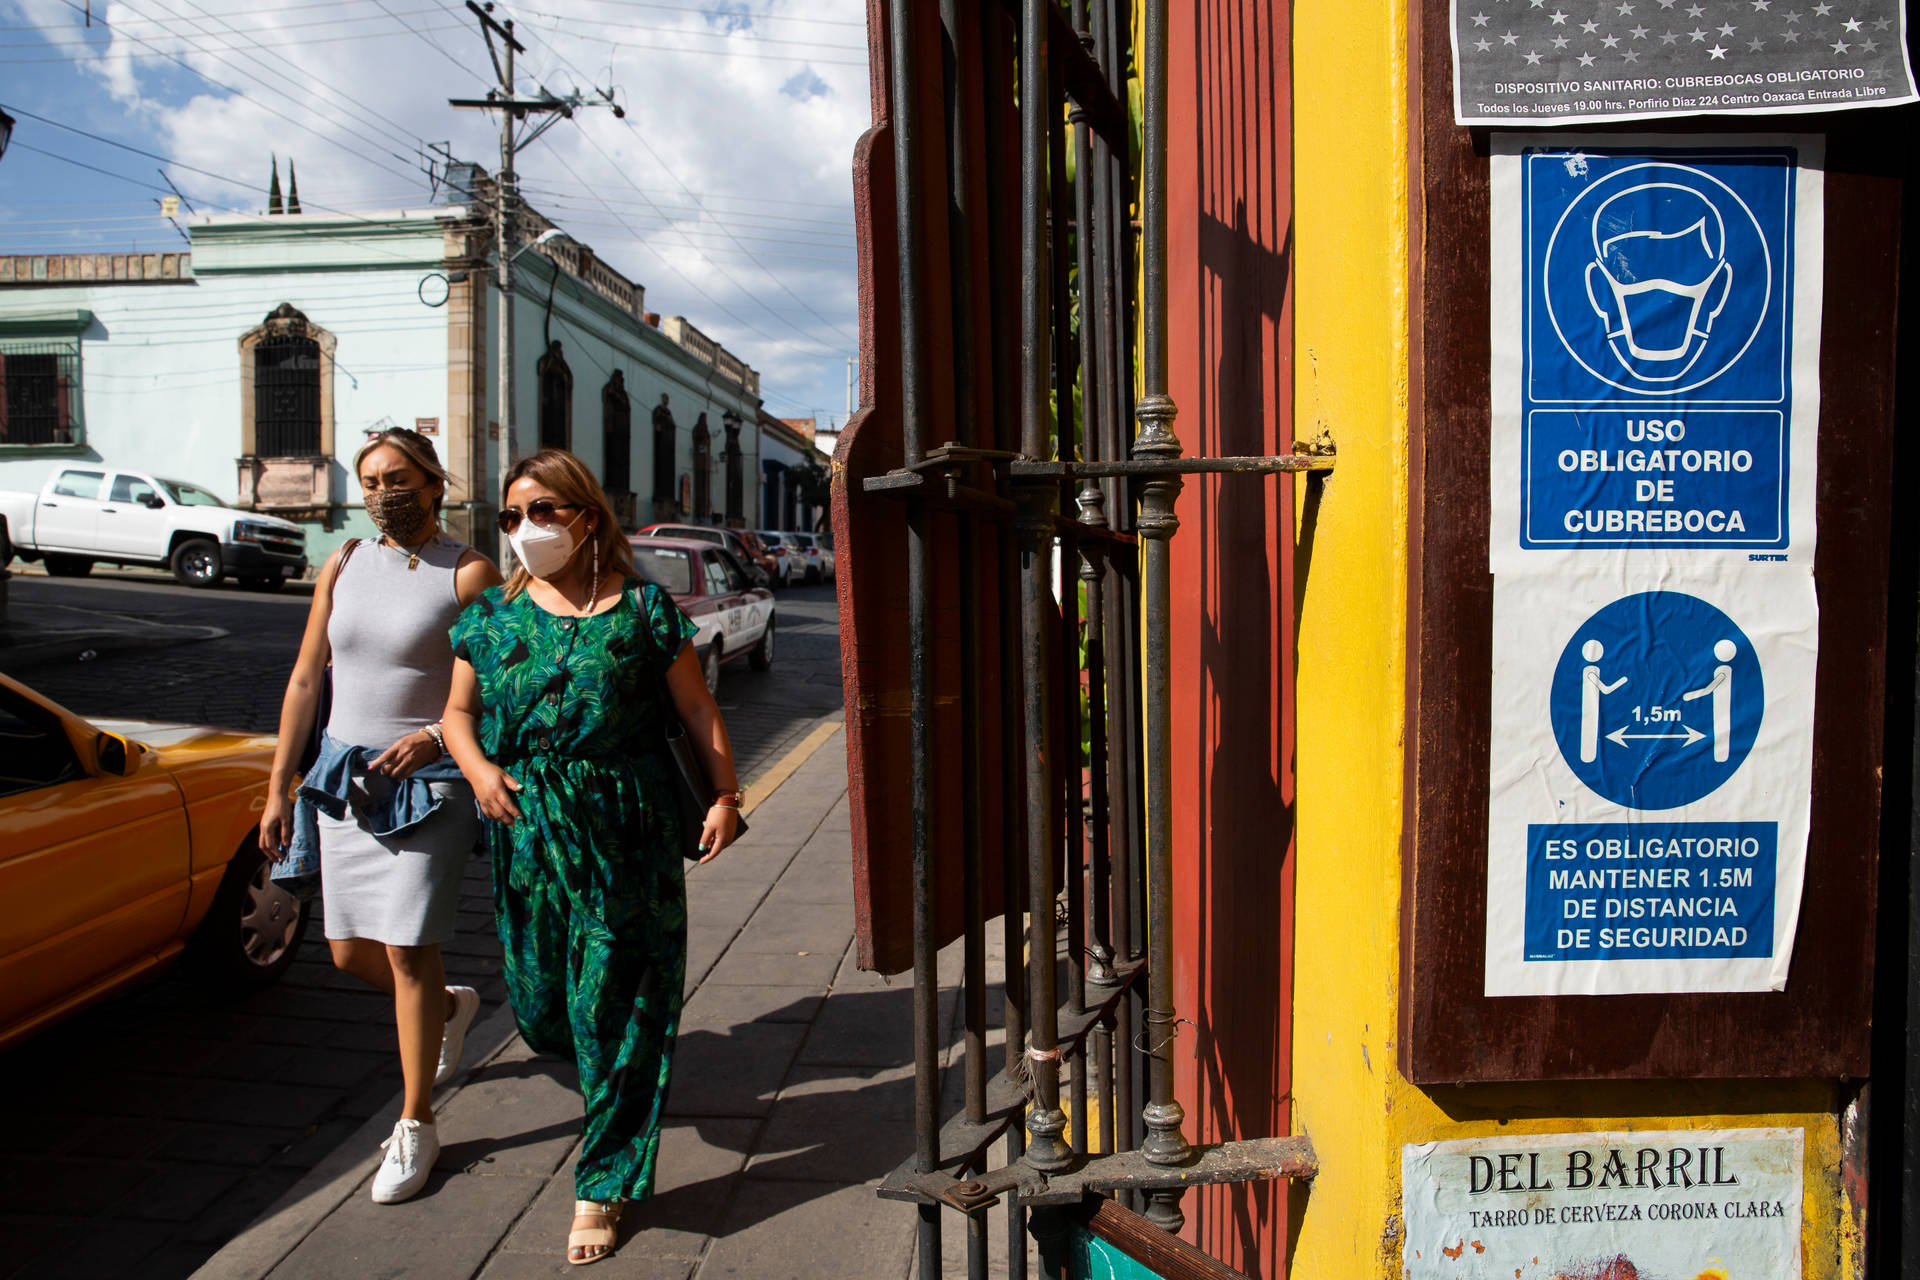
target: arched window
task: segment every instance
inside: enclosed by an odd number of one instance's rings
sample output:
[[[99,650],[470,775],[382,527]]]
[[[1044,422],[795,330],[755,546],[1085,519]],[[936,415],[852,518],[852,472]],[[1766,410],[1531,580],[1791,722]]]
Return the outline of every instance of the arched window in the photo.
[[[608,494],[628,493],[632,491],[631,464],[631,416],[630,399],[624,387],[624,373],[616,369],[602,391],[603,431],[603,482]]]
[[[745,516],[743,458],[740,442],[742,420],[730,409],[723,416],[725,439],[723,456],[725,469],[726,515],[730,520],[743,520]]]
[[[711,435],[704,412],[697,419],[692,433],[693,473],[692,515],[694,519],[704,521],[711,515]]]
[[[571,449],[571,410],[573,378],[562,353],[562,344],[556,340],[537,364],[539,380],[539,443],[542,448]]]
[[[240,339],[242,451],[246,456],[268,458],[311,458],[331,455],[333,440],[332,374],[335,339],[289,303],[283,303]]]
[[[673,504],[675,497],[676,443],[676,425],[670,410],[668,395],[662,394],[659,405],[652,411],[653,435],[653,469],[652,496],[658,507]],[[663,514],[657,508],[656,518]]]

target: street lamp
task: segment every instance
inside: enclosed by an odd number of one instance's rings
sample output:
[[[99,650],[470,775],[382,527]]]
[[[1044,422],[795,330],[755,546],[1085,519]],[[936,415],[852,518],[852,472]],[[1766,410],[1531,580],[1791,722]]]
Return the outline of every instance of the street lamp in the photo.
[[[0,155],[4,155],[16,120],[0,108]]]
[[[565,234],[560,228],[549,228],[514,252],[508,260],[510,262],[515,261],[526,252]]]

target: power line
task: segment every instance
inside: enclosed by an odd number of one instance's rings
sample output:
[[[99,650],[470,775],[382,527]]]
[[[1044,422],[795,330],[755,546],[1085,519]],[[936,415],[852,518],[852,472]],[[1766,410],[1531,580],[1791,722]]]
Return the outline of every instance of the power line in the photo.
[[[343,150],[353,152],[352,148],[332,137],[321,133],[301,121],[251,97],[243,92],[214,79],[177,55],[169,53],[162,54],[169,59],[207,83],[244,100],[284,120],[305,132],[321,139]],[[385,171],[412,181],[412,174],[402,173],[368,157],[361,157]],[[150,48],[156,47],[140,36],[129,34],[128,37]],[[132,9],[131,5],[122,0],[123,5],[137,17],[144,17],[144,14]],[[72,0],[61,0],[70,8],[83,12]],[[406,156],[395,156],[405,163],[411,163]]]
[[[858,339],[849,333],[841,326],[822,315],[781,280],[752,254],[729,230],[726,235],[757,265],[765,276],[797,303],[810,315],[857,347]],[[638,129],[634,121],[629,117],[626,122],[630,131],[648,153],[675,184],[698,204],[698,200],[687,185],[678,176],[653,147],[646,137],[644,132]],[[588,141],[629,184],[642,195],[649,205],[653,204],[652,198],[632,182],[592,136],[590,132],[584,129],[580,132]],[[718,264],[714,263],[715,269],[744,293],[750,292]],[[556,49],[563,63],[579,75],[585,76],[563,53]],[[780,319],[798,332],[800,328],[791,321],[782,316]],[[776,314],[762,302],[762,307],[767,309],[770,314]]]
[[[790,39],[757,35],[748,30],[724,31],[705,31],[683,26],[663,26],[613,22],[571,14],[559,14],[536,9],[522,9],[521,13],[543,18],[555,23],[563,22],[590,23],[596,27],[729,41],[741,39],[760,44],[824,48],[843,52],[866,53],[866,46]]]
[[[775,343],[779,341],[738,315],[714,298],[677,267],[636,230],[628,226],[629,231],[640,245],[645,248],[670,271],[720,312],[732,319],[748,331],[769,342]],[[575,179],[583,189],[593,190],[560,153],[555,152],[554,157]],[[625,220],[609,206],[608,212],[625,226]]]
[[[134,25],[166,27],[168,19],[122,19],[109,23],[104,17],[93,15],[90,27],[74,28],[70,22],[0,25],[0,31],[75,32],[75,38],[0,45],[0,47],[34,47],[41,44],[53,46],[100,45],[97,33],[103,30],[110,33]],[[222,21],[238,34],[273,33],[307,28],[380,21],[382,15],[340,16],[285,23],[269,23],[254,27],[239,27],[227,20],[236,16],[261,16],[263,11],[255,10],[238,14],[231,12],[216,13],[200,10],[202,18]],[[429,7],[402,11],[404,15],[437,14],[445,12],[437,7]],[[347,0],[351,2],[379,3],[379,0]],[[124,32],[132,39],[133,32]]]
[[[300,76],[297,80],[273,69],[262,60],[249,53],[245,55],[249,62],[271,71],[283,82],[293,86],[303,93],[314,87],[322,88],[363,123],[370,123],[389,138],[396,140],[403,146],[412,145],[418,148],[424,141],[416,136],[404,134],[396,130],[383,119],[361,107],[357,101],[324,81],[316,79],[284,55],[262,45],[272,58]],[[224,19],[207,18],[207,21],[220,21],[231,29],[234,25]],[[195,10],[200,9],[195,0],[186,0]],[[204,29],[204,24],[196,20],[195,25]],[[258,82],[264,83],[256,73],[253,78]]]
[[[424,29],[417,29],[403,20],[402,16],[391,11],[383,0],[373,0],[382,11],[412,33],[465,75],[474,74],[451,53],[442,46],[428,37]],[[412,13],[425,11],[408,11]]]
[[[626,41],[612,42],[612,47],[646,51],[783,61],[799,61],[819,66],[867,67],[867,63],[862,61],[811,59],[799,55],[765,54],[719,49],[704,49]],[[195,46],[195,51],[213,54],[249,48],[273,48],[318,43],[356,40],[401,34],[397,31],[332,37],[309,37],[289,41],[265,42],[249,46],[223,46],[218,50]],[[0,65],[20,65],[82,62],[89,59],[81,55],[56,55],[47,57],[22,57],[0,58]],[[179,61],[176,56],[161,50],[154,49],[144,53],[129,52],[118,55],[131,59],[159,57]],[[424,29],[437,31],[458,30],[458,25],[449,24]],[[130,40],[139,38],[127,33]]]
[[[284,40],[224,45],[212,47],[186,41],[191,51],[211,55],[224,52],[239,52],[251,49],[266,49],[389,38],[403,34],[390,28],[374,31],[351,32],[330,36],[303,35]],[[0,42],[0,48],[84,47],[95,52],[106,52],[106,44],[98,39],[83,36],[69,40],[47,40]],[[149,46],[153,50],[145,54],[123,53],[117,56],[134,57],[173,57],[172,53]],[[9,58],[7,62],[37,61],[44,62],[74,61],[79,59],[63,56],[35,59]],[[112,29],[129,39],[150,43],[142,37],[118,27]],[[229,33],[201,32],[206,35],[223,37],[228,34],[239,36],[255,34],[244,29]],[[184,15],[169,13],[168,19],[192,21]],[[457,30],[457,25],[447,24],[429,30]],[[96,16],[96,25],[108,26],[107,20]],[[179,36],[177,32],[162,31],[154,34]],[[164,27],[164,20],[148,20],[158,23]]]
[[[838,19],[755,13],[740,14],[712,10],[694,6],[653,3],[642,0],[592,0],[597,3],[653,10],[694,14],[708,18],[721,17],[746,17],[753,21],[771,21],[866,28],[865,19]]]
[[[256,6],[241,10],[225,10],[218,13],[208,13],[208,17],[261,17],[320,8],[332,10],[348,5],[374,2],[374,0],[304,0],[304,2],[288,4],[270,8]],[[47,30],[66,29],[66,24],[24,23],[0,25],[0,31],[23,30]],[[373,21],[372,17],[341,16],[320,20],[315,24],[299,23],[278,25],[287,27],[309,25],[327,25],[333,22]],[[114,26],[141,25],[164,25],[160,20],[141,18],[119,20]],[[405,11],[411,14],[441,11],[432,7]],[[91,24],[106,25],[105,20],[98,15],[92,15]]]
[[[655,204],[661,210],[700,213],[712,218],[722,214],[744,227],[764,229],[768,228],[791,227],[799,234],[836,235],[850,240],[855,237],[850,218],[823,219],[782,216],[751,211],[717,210],[698,205]],[[523,183],[522,190],[537,192],[542,200],[561,205],[580,203],[580,198],[559,188],[550,189]],[[841,228],[833,231],[809,231],[808,227]],[[615,201],[622,204],[637,202]],[[738,221],[751,218],[757,221]]]

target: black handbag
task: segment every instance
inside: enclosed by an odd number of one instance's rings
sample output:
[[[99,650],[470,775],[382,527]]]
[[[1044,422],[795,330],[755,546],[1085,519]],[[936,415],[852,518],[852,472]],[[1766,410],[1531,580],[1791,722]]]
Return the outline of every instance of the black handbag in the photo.
[[[664,739],[674,766],[672,782],[674,805],[680,820],[683,856],[690,861],[697,861],[703,856],[699,842],[714,791],[678,715],[674,710],[663,680],[661,690],[661,709],[664,722]],[[743,816],[737,820],[736,840],[749,829]]]
[[[684,725],[673,703],[662,671],[656,694],[663,730],[664,743],[673,766],[671,783],[674,809],[680,820],[682,854],[688,861],[697,861],[703,856],[699,842],[715,791],[689,739]],[[749,829],[743,814],[737,819],[736,840]],[[658,638],[648,626],[648,633],[658,648]]]

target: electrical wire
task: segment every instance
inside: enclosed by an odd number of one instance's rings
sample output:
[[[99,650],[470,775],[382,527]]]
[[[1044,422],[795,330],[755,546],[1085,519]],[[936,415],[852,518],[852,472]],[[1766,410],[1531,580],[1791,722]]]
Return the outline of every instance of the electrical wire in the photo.
[[[743,40],[761,44],[823,48],[841,52],[866,53],[866,46],[790,39],[756,35],[745,29],[729,31],[705,31],[683,26],[664,26],[611,22],[601,19],[584,17],[578,14],[561,14],[535,9],[519,9],[518,13],[556,22],[589,22],[596,27],[618,30],[628,30],[726,41]]]
[[[418,29],[403,20],[402,15],[394,13],[382,0],[373,0],[381,10],[437,52],[447,61],[467,75],[475,74],[451,53],[435,41],[429,38],[423,29]],[[425,11],[409,11],[410,14]]]
[[[693,6],[655,3],[644,0],[592,0],[592,2],[627,7],[692,14],[708,18],[723,17],[745,17],[753,21],[765,20],[798,23],[866,28],[865,19],[837,19],[767,13],[732,13]]]
[[[854,346],[858,347],[858,339],[849,333],[841,326],[822,315],[788,286],[768,268],[753,257],[752,252],[739,243],[738,238],[727,232],[728,236],[753,260],[767,278],[774,283],[812,317],[847,340]],[[654,148],[632,118],[628,116],[624,121],[635,138],[674,183],[691,198],[692,192]],[[629,178],[624,171],[602,147],[589,131],[583,128],[579,133],[649,205],[654,205],[651,197]],[[796,324],[761,301],[761,307],[811,341],[818,342]],[[750,294],[749,290],[722,267],[714,263],[715,269],[741,292]],[[555,49],[563,63],[579,75],[584,75],[561,51]]]
[[[292,124],[303,131],[351,153],[359,154],[336,138],[323,134],[297,119],[234,88],[214,79],[177,55],[164,53],[166,57],[208,84],[241,98]],[[389,173],[411,181],[414,175],[401,172],[369,157],[359,157]],[[120,0],[122,6],[137,17],[146,17],[125,0]],[[156,47],[141,37],[129,34],[129,38],[150,48]],[[73,0],[62,0],[69,7],[85,13]],[[413,163],[405,156],[396,156],[404,163]]]
[[[276,70],[250,51],[241,54],[250,63],[272,73],[275,77],[303,94],[318,89],[322,90],[357,122],[370,125],[402,146],[423,147],[425,142],[417,136],[398,131],[384,119],[365,109],[357,101],[324,80],[317,77],[268,45],[260,44],[256,46],[296,74],[291,76]],[[194,21],[196,27],[204,31],[206,23],[167,11],[170,15]],[[265,82],[257,73],[247,72],[257,82],[265,86]],[[224,19],[209,19],[205,21],[218,21],[232,29],[232,24]],[[196,11],[199,7],[195,0],[185,0]]]

